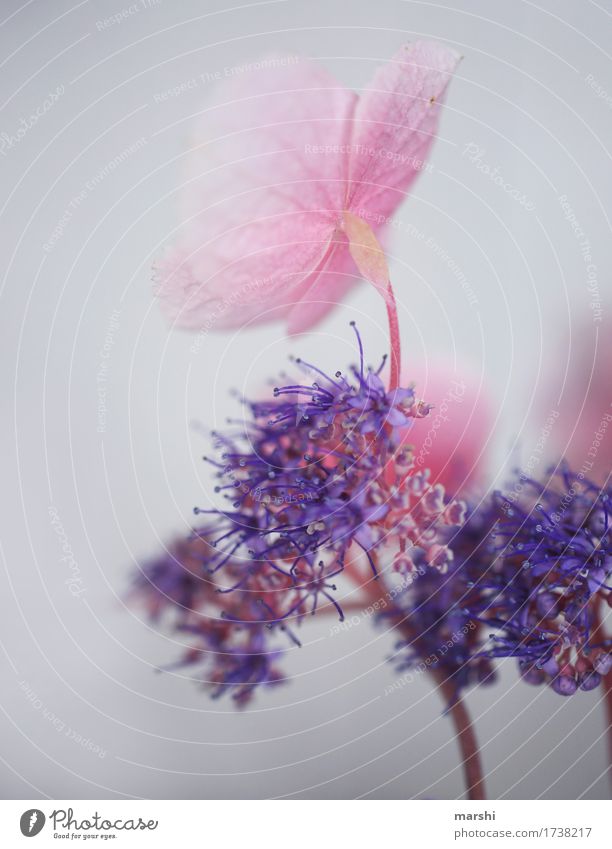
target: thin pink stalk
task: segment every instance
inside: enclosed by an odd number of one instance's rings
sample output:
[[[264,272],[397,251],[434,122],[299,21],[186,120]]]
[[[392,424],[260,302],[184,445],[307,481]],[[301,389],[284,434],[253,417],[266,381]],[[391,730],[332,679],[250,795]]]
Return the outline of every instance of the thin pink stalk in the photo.
[[[608,746],[609,774],[610,781],[612,785],[612,668],[603,678],[603,682],[604,694],[603,698],[605,711],[606,727]],[[602,600],[595,608],[594,617],[593,640],[597,640],[598,636],[602,639],[606,637],[601,616],[601,607],[604,605]],[[597,633],[602,630],[601,636]]]
[[[390,391],[398,388],[400,380],[401,358],[401,350],[400,335],[397,305],[393,289],[390,280],[388,284],[386,303],[389,327],[390,357],[390,365],[389,388]]]
[[[461,698],[456,696],[455,691],[446,679],[432,671],[432,675],[436,680],[440,692],[449,706],[448,710],[454,725],[456,737],[460,748],[465,783],[468,800],[486,800],[486,793],[480,752],[475,731],[469,712],[465,703]]]
[[[434,679],[454,726],[456,738],[459,746],[463,768],[463,772],[467,796],[471,800],[486,800],[486,792],[480,751],[474,727],[466,704],[457,694],[451,683],[441,672],[429,667],[428,671]],[[377,584],[370,579],[366,584],[354,560],[349,559],[345,565],[344,573],[363,590],[366,596],[364,607],[368,602],[375,606],[380,599]],[[419,649],[420,641],[419,635],[415,633],[407,619],[402,616],[396,626],[408,641]],[[609,708],[612,712],[612,696],[610,696]]]
[[[605,713],[607,724],[608,754],[609,758],[609,777],[612,784],[612,669],[604,677],[603,681],[605,694],[604,695]]]

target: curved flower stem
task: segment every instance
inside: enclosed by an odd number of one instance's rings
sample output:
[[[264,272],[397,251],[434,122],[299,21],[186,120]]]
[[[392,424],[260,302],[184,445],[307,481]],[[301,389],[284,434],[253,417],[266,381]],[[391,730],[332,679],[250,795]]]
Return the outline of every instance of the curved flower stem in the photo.
[[[458,743],[460,749],[467,795],[469,800],[485,800],[486,794],[480,752],[474,727],[465,703],[457,694],[449,679],[440,671],[430,667],[428,671],[432,676],[445,703],[446,709],[453,722]],[[355,560],[349,560],[345,566],[345,572],[362,590],[366,595],[366,604],[369,600],[377,610],[377,603],[381,600],[379,588],[376,581],[369,580],[364,586],[363,577],[356,566]],[[420,636],[415,633],[408,620],[398,611],[399,620],[396,626],[402,633],[407,641],[420,649]],[[609,701],[609,707],[612,711],[612,695]]]
[[[401,359],[401,349],[399,323],[397,309],[397,305],[393,289],[390,281],[388,281],[386,303],[389,328],[390,354],[390,365],[389,388],[390,391],[398,388],[400,379]]]
[[[605,707],[606,729],[608,744],[608,751],[610,780],[612,784],[612,668],[603,678],[603,682],[604,694],[603,698]],[[600,599],[599,604],[595,607],[594,616],[593,639],[598,638],[598,632],[603,629],[601,610],[604,601]],[[604,632],[601,636],[605,636]]]
[[[345,210],[342,215],[342,220],[339,226],[348,240],[350,253],[357,267],[364,278],[372,283],[385,300],[389,324],[390,346],[390,375],[389,390],[395,390],[399,385],[399,380],[401,363],[400,352],[400,336],[396,302],[384,252],[369,224],[357,215]]]
[[[385,300],[387,311],[389,330],[390,358],[390,369],[388,390],[393,391],[399,387],[401,366],[401,344],[397,305],[392,285],[388,279]],[[395,464],[391,457],[385,465],[383,472],[383,476],[387,484],[393,485],[395,478]]]
[[[431,667],[429,671],[436,683],[440,694],[445,702],[446,710],[452,719],[457,740],[460,750],[467,796],[471,800],[486,800],[486,793],[480,752],[474,727],[466,704],[458,694],[450,681],[442,672]],[[413,631],[406,619],[401,622],[401,629],[410,641],[419,649],[419,637]]]
[[[432,672],[441,693],[447,701],[448,707],[448,712],[452,718],[461,753],[467,795],[470,800],[486,800],[486,793],[479,748],[474,728],[467,708],[464,701],[455,692],[446,679]]]
[[[610,781],[612,782],[612,670],[610,670],[604,677],[603,683],[604,687],[605,712],[607,724],[607,731],[609,758]]]

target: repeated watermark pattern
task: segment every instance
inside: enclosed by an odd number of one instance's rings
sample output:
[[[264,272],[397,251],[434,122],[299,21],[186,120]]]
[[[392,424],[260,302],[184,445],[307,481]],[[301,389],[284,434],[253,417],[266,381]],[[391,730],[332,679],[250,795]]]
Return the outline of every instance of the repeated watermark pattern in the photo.
[[[188,92],[210,84],[215,84],[224,79],[229,79],[252,73],[256,73],[269,69],[288,67],[300,63],[300,56],[290,55],[281,57],[265,57],[260,60],[241,64],[226,66],[224,68],[211,71],[205,71],[181,81],[159,92],[154,93],[152,97],[154,103],[159,104],[175,99]]]
[[[412,155],[401,154],[395,151],[380,147],[368,146],[361,144],[348,143],[344,144],[304,144],[304,153],[311,155],[348,155],[365,156],[375,159],[382,159],[394,165],[410,166],[417,171],[433,172],[434,168],[432,164]]]
[[[516,501],[522,496],[525,485],[528,481],[534,477],[545,453],[545,448],[555,423],[559,417],[559,411],[553,408],[549,413],[539,432],[538,437],[529,457],[520,472],[511,491],[506,494],[506,498],[502,504],[502,508],[506,513]]]
[[[585,81],[599,99],[603,100],[612,109],[612,93],[608,92],[590,72],[585,78]]]
[[[107,400],[107,394],[108,386],[110,357],[115,341],[115,334],[119,326],[120,310],[114,309],[109,318],[104,339],[99,351],[99,362],[96,375],[97,413],[97,432],[102,433],[106,432],[107,415],[108,411]]]
[[[420,565],[415,567],[413,571],[403,577],[402,580],[389,589],[385,594],[375,601],[371,603],[358,613],[344,619],[343,621],[334,623],[330,630],[330,635],[336,635],[340,633],[348,631],[356,625],[373,616],[385,611],[398,595],[406,591],[414,582],[418,577],[424,575],[427,571],[424,566]]]
[[[414,665],[413,669],[409,670],[404,673],[391,684],[384,688],[384,695],[387,696],[402,689],[406,686],[414,681],[416,677],[433,668],[444,658],[446,654],[460,642],[465,635],[477,627],[475,623],[470,620],[461,628],[453,632],[448,639],[441,643],[435,651],[431,653],[425,658]]]
[[[128,20],[143,11],[161,6],[163,0],[137,0],[139,1],[123,8],[111,15],[102,19],[96,20],[95,25],[97,31],[102,32],[110,29]]]
[[[603,317],[602,302],[598,281],[598,269],[593,260],[593,254],[590,240],[581,225],[566,195],[562,194],[558,199],[566,220],[570,225],[572,231],[579,244],[580,252],[586,269],[586,287],[590,297],[590,305],[593,315],[593,322],[601,322]]]
[[[68,739],[100,758],[103,759],[107,756],[107,751],[97,744],[92,741],[89,737],[84,737],[49,709],[38,695],[32,688],[26,680],[20,680],[19,686],[25,697],[35,711],[39,711],[44,718],[48,721],[57,733],[62,734]]]
[[[21,118],[17,129],[12,132],[8,132],[4,131],[0,133],[0,155],[7,157],[8,152],[17,146],[29,132],[32,128],[36,126],[41,118],[50,111],[65,93],[65,86],[61,84],[51,91],[42,103],[36,107],[29,116]]]
[[[255,278],[236,290],[232,290],[228,297],[212,299],[208,305],[208,316],[201,326],[190,348],[191,354],[198,354],[208,335],[218,322],[233,306],[244,303],[248,296],[270,285],[272,281],[277,279],[270,276],[260,278]]]
[[[60,562],[65,565],[70,573],[69,577],[65,579],[64,583],[68,586],[69,591],[74,597],[79,597],[86,591],[83,582],[80,568],[73,551],[72,546],[58,512],[54,505],[49,505],[48,510],[51,525],[57,536],[61,548],[62,554],[60,558]]]
[[[559,502],[559,509],[550,513],[547,517],[553,526],[559,524],[577,496],[581,494],[583,489],[582,483],[593,471],[597,454],[612,420],[612,413],[605,413],[597,429],[594,433],[592,443],[580,468],[575,474],[573,482],[567,488]],[[522,489],[521,483],[527,479],[523,477],[521,481],[516,485],[514,491],[507,496],[508,503],[502,504],[502,509],[507,513],[511,508],[511,503],[516,501]]]
[[[449,269],[459,284],[471,307],[479,304],[478,298],[467,276],[453,257],[431,236],[427,234],[414,225],[403,221],[395,217],[383,215],[361,207],[356,214],[364,220],[377,227],[384,228],[390,227],[406,234],[417,241],[422,243],[436,255]]]
[[[592,443],[586,455],[593,460],[595,459],[603,441],[606,436],[609,426],[612,421],[612,413],[605,413],[602,418],[597,429],[594,433]],[[592,461],[589,467],[593,467]]]
[[[433,412],[426,418],[429,424],[429,428],[417,455],[414,459],[415,466],[421,467],[426,464],[427,459],[430,454],[435,442],[439,430],[443,425],[451,420],[450,414],[452,404],[462,404],[466,389],[466,383],[463,381],[453,380],[440,404],[435,407]]]
[[[506,180],[499,165],[493,166],[484,159],[485,153],[485,149],[476,143],[472,141],[465,144],[462,155],[467,158],[469,162],[475,166],[479,172],[490,179],[492,183],[502,190],[527,211],[531,212],[535,210],[535,204],[526,194]]]
[[[43,249],[48,253],[52,251],[64,234],[69,224],[83,203],[101,183],[121,165],[132,156],[140,151],[147,143],[146,138],[141,137],[124,149],[111,160],[98,172],[83,184],[79,192],[70,199],[60,219],[43,245]]]

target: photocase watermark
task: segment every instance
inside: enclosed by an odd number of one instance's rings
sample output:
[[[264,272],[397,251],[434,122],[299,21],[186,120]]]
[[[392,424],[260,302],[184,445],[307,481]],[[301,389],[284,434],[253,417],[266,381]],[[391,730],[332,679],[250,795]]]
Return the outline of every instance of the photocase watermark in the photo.
[[[146,138],[142,137],[124,149],[104,166],[97,174],[85,182],[78,193],[71,198],[61,217],[48,238],[43,245],[43,249],[48,253],[52,251],[65,232],[70,222],[83,203],[100,184],[122,164],[132,156],[140,151],[147,143]]]
[[[433,172],[434,166],[426,161],[411,155],[401,154],[395,151],[381,147],[368,146],[360,144],[348,143],[344,144],[325,144],[319,145],[305,144],[304,153],[311,155],[350,155],[365,156],[375,159],[381,159],[396,165],[410,165],[414,170],[419,171]]]
[[[361,208],[355,213],[363,220],[378,227],[390,227],[407,234],[412,238],[422,243],[435,254],[438,259],[451,271],[466,296],[470,306],[478,306],[478,298],[467,277],[459,265],[439,243],[435,240],[433,236],[429,236],[414,225],[404,222],[397,218],[383,215]]]
[[[64,583],[68,586],[69,591],[73,596],[78,597],[82,595],[85,591],[81,575],[81,571],[73,552],[72,547],[57,510],[53,505],[49,505],[48,510],[51,525],[57,536],[63,554],[60,558],[60,562],[64,564],[70,573],[69,577],[65,579]]]
[[[593,322],[601,322],[603,317],[602,302],[598,281],[598,266],[594,263],[590,240],[581,225],[566,195],[560,195],[559,202],[564,214],[565,220],[569,222],[571,230],[578,242],[580,251],[586,269],[586,287],[590,297],[590,305],[593,315]]]
[[[481,173],[492,181],[497,187],[501,189],[527,211],[531,212],[535,210],[535,205],[524,192],[507,181],[502,174],[500,166],[491,166],[484,158],[486,150],[473,141],[465,144],[462,155],[468,159],[477,169]]]
[[[300,56],[290,56],[283,57],[271,57],[238,65],[229,66],[211,71],[206,71],[182,81],[162,91],[153,94],[153,103],[160,104],[175,99],[188,92],[201,87],[219,82],[224,79],[234,78],[245,74],[261,72],[262,70],[289,67],[300,63]]]
[[[515,503],[523,493],[525,483],[532,479],[544,455],[544,450],[552,431],[553,426],[559,417],[559,411],[553,408],[549,413],[541,429],[534,447],[525,465],[521,470],[512,490],[506,494],[506,498],[502,505],[502,510],[506,513],[511,509],[511,505]]]
[[[0,132],[0,155],[7,157],[8,152],[21,142],[31,129],[37,124],[40,119],[44,117],[65,93],[65,87],[62,83],[49,93],[45,99],[29,116],[21,118],[17,129],[11,133],[5,132]]]
[[[266,504],[280,505],[287,504],[305,503],[316,499],[316,495],[312,492],[308,491],[297,491],[294,493],[289,492],[272,494],[265,489],[258,487],[250,492],[254,500]],[[240,486],[237,491],[245,492]],[[248,493],[248,486],[246,490]]]
[[[105,758],[107,754],[106,750],[96,744],[89,738],[85,738],[68,725],[52,711],[48,709],[42,700],[29,684],[26,680],[20,680],[19,686],[25,697],[35,711],[39,711],[44,718],[48,721],[57,733],[61,734],[78,745],[96,755],[101,759]]]
[[[414,681],[416,677],[436,666],[444,658],[446,654],[460,642],[466,634],[476,629],[476,625],[471,619],[461,628],[453,632],[449,638],[440,644],[436,650],[418,663],[414,667],[403,674],[392,683],[385,688],[384,695],[387,696],[401,689]]]
[[[43,812],[39,809],[29,809],[20,816],[20,829],[23,835],[27,837],[33,837],[40,833],[45,824],[46,818]]]
[[[251,498],[255,501],[264,504],[281,506],[287,504],[295,504],[311,502],[317,499],[317,494],[310,490],[305,490],[297,488],[293,491],[277,491],[272,476],[267,486],[261,485],[252,488],[245,482],[233,476],[229,476],[234,483],[236,497],[241,496]],[[213,444],[217,450],[222,450],[226,447],[222,440],[216,439]],[[221,488],[217,487],[214,491],[218,492]]]
[[[49,814],[49,821],[53,826],[53,838],[64,838],[72,840],[81,838],[88,841],[92,839],[108,840],[120,836],[114,832],[123,832],[153,830],[157,829],[160,821],[151,819],[145,820],[140,817],[131,817],[127,819],[108,819],[96,811],[87,818],[76,818],[73,809],[70,807],[66,809],[56,809]],[[58,829],[65,829],[65,834],[61,833]]]
[[[585,77],[585,81],[599,99],[603,100],[611,109],[612,107],[612,94],[605,89],[594,76],[593,74],[589,74]]]
[[[162,4],[163,0],[138,0],[138,2],[133,3],[123,8],[117,12],[105,18],[96,20],[95,24],[97,32],[105,31],[131,18],[141,12],[150,9],[158,7]]]
[[[417,455],[414,459],[414,465],[418,467],[423,466],[431,452],[438,434],[439,429],[446,423],[451,421],[450,413],[452,404],[462,404],[467,386],[464,381],[453,380],[440,404],[436,406],[426,419],[429,424],[429,428]]]
[[[115,343],[115,333],[119,326],[120,310],[114,309],[109,318],[104,339],[99,351],[99,360],[98,369],[96,374],[97,416],[97,432],[102,433],[106,432],[107,412],[108,414],[107,397],[109,363],[112,349]]]

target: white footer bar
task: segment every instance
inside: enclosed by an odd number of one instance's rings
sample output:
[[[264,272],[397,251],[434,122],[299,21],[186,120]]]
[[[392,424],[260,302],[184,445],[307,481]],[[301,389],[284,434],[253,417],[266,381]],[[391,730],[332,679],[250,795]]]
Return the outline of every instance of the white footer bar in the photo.
[[[284,801],[74,800],[70,801],[13,800],[0,802],[0,847],[87,845],[140,846],[182,849],[213,847],[220,849],[257,849],[261,847],[297,849],[410,849],[442,849],[446,847],[549,847],[588,847],[592,849],[609,849],[612,845],[612,803],[608,801],[525,801],[471,802],[440,800],[412,801]]]

